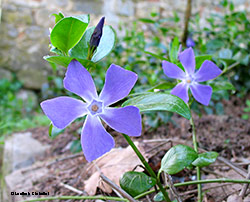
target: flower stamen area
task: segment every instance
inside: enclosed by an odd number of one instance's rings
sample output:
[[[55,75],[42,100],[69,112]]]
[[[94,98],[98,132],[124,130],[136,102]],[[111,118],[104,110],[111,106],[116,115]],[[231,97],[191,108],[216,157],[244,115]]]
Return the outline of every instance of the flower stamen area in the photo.
[[[103,109],[103,102],[95,100],[92,100],[92,101],[88,106],[87,108],[91,115],[95,115],[101,113],[102,113]]]

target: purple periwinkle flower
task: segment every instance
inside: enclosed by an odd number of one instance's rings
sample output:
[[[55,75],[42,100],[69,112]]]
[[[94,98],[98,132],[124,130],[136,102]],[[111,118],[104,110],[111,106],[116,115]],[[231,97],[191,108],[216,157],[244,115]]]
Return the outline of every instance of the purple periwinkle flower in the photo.
[[[114,147],[114,141],[112,137],[105,129],[102,124],[100,119],[102,119],[105,123],[118,132],[126,134],[130,136],[140,136],[141,132],[141,118],[138,107],[128,106],[121,108],[117,108],[109,107],[110,105],[127,96],[137,80],[137,75],[116,65],[112,64],[107,71],[104,87],[98,97],[93,80],[89,72],[76,60],[72,60],[68,67],[63,83],[65,88],[83,98],[86,102],[66,96],[63,96],[47,100],[42,102],[41,106],[44,112],[52,122],[53,125],[60,129],[64,128],[77,118],[87,115],[81,134],[81,143],[83,151],[87,161],[92,161],[109,151]]]
[[[208,105],[211,98],[212,93],[212,89],[210,86],[206,85],[199,84],[199,82],[203,82],[214,78],[221,74],[222,71],[212,62],[207,60],[204,61],[199,70],[195,73],[195,56],[192,48],[188,48],[179,54],[179,59],[185,70],[185,72],[176,65],[171,63],[167,61],[163,61],[162,65],[164,73],[169,77],[176,79],[180,79],[181,81],[170,93],[177,96],[187,103],[189,99],[188,93],[189,87],[192,94],[196,100],[200,103],[204,105]]]
[[[188,37],[186,41],[186,44],[187,48],[192,47],[196,46],[195,45],[195,43],[193,39],[191,38],[193,37]]]

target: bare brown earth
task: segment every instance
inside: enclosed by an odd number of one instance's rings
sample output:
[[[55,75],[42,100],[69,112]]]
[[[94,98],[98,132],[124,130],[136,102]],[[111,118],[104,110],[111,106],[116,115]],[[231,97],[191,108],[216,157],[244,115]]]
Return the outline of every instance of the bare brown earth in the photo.
[[[218,152],[220,156],[235,164],[242,172],[247,173],[247,167],[250,163],[250,122],[240,118],[243,112],[244,102],[238,98],[233,97],[230,101],[223,101],[225,108],[225,113],[223,116],[211,115],[203,115],[202,117],[194,116],[199,142],[200,148],[210,151],[214,151]],[[66,158],[72,156],[67,145],[78,136],[72,135],[73,131],[81,127],[82,123],[74,123],[66,130],[64,134],[58,136],[55,140],[51,140],[48,136],[48,127],[32,129],[33,137],[37,139],[43,143],[51,145],[51,147],[40,161],[48,160],[53,163],[48,164],[49,173],[46,177],[34,183],[33,191],[49,191],[51,196],[68,195],[80,195],[64,186],[68,185],[78,190],[83,191],[85,190],[84,180],[88,179],[93,174],[87,169],[88,165],[82,154],[73,156],[75,158]],[[134,140],[140,142],[145,151],[151,165],[156,172],[159,168],[161,159],[166,152],[172,145],[181,144],[192,145],[192,139],[190,131],[189,133],[190,126],[187,120],[177,115],[173,115],[173,119],[176,124],[168,123],[151,132],[146,128],[140,138],[134,138]],[[207,190],[203,201],[210,202],[216,202],[227,201],[228,196],[234,194],[238,194],[243,185],[235,185],[220,186],[223,184],[207,184],[202,187]],[[236,179],[245,179],[233,169],[218,160],[213,164],[203,169],[203,179],[224,177]],[[196,196],[196,185],[177,188],[177,190],[185,202],[197,201]],[[185,170],[172,177],[174,182],[179,182],[193,180],[195,179],[195,170]],[[127,143],[122,136],[108,127],[107,130],[114,136],[116,143],[116,147],[126,147]],[[98,188],[97,194],[116,196],[114,192],[110,193],[106,193]],[[250,190],[248,189],[247,193],[250,198]],[[155,194],[151,194],[151,199]],[[144,201],[149,201],[145,197]]]

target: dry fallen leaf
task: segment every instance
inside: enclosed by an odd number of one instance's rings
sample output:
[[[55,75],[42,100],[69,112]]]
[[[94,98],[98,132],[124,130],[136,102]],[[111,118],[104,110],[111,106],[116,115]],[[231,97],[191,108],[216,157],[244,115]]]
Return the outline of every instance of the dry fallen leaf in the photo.
[[[234,195],[230,195],[227,200],[227,202],[243,202],[242,198],[236,194],[232,194]]]
[[[93,164],[92,162],[87,169],[90,173],[92,173],[90,178],[88,180],[84,181],[85,185],[85,191],[90,195],[95,195],[97,187],[101,188],[104,192],[109,193],[113,192],[112,191],[111,187],[104,182],[100,182],[100,171],[107,177],[112,181],[118,185],[119,185],[119,180],[123,173],[130,171],[136,168],[136,166],[141,165],[142,165],[136,154],[130,146],[126,147],[128,148],[115,148],[105,155],[96,160]],[[138,142],[135,142],[135,143],[137,147],[144,156],[145,158],[145,153],[143,149]],[[136,171],[142,171],[142,168],[138,167],[137,167]],[[94,164],[97,164],[95,165],[101,169],[99,170],[98,171]]]

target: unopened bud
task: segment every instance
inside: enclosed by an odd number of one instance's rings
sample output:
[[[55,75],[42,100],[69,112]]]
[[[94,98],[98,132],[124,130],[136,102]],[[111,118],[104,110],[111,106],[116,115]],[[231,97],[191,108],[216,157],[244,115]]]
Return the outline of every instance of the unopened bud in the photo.
[[[100,42],[101,36],[102,38],[102,34],[105,18],[106,17],[102,17],[101,19],[95,28],[90,40],[90,48],[97,48]]]

